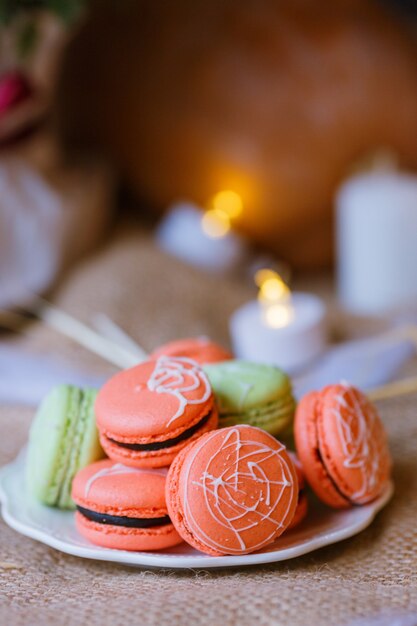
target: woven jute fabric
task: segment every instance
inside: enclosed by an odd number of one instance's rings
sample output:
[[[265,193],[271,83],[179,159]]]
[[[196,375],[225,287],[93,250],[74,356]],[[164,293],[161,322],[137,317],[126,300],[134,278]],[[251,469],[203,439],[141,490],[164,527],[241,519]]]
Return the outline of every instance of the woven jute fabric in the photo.
[[[385,615],[390,625],[398,615],[408,615],[408,624],[416,624],[409,614],[417,610],[417,400],[417,395],[380,402],[380,410],[388,430],[394,459],[395,497],[370,527],[355,537],[300,558],[278,564],[216,571],[188,571],[144,570],[68,556],[20,535],[0,521],[0,625],[62,625],[99,626],[106,624],[176,626],[201,624],[310,626],[315,625],[344,625],[359,619]],[[147,349],[176,336],[206,334],[227,343],[227,321],[231,311],[248,297],[250,288],[227,279],[209,277],[168,258],[157,251],[149,238],[134,232],[121,232],[93,256],[86,260],[68,275],[54,296],[56,302],[86,321],[97,311],[104,311],[121,324]],[[103,374],[110,374],[115,369],[48,330],[34,325],[25,330],[29,335],[19,341],[33,350],[53,353]],[[0,412],[0,466],[12,460],[24,443],[33,411],[27,408],[1,407]],[[417,372],[417,363],[408,370]]]

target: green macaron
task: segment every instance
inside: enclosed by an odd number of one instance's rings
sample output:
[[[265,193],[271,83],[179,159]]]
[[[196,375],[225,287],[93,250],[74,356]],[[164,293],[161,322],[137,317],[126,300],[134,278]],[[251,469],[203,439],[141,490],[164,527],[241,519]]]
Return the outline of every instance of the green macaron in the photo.
[[[240,360],[231,360],[204,366],[217,400],[220,418],[220,426],[230,426],[240,424],[247,424],[259,427],[274,435],[279,435],[288,430],[293,421],[295,405],[289,377],[277,367]]]
[[[104,454],[99,443],[95,420],[94,404],[97,393],[94,389],[83,389],[68,385],[61,385],[54,388],[44,399],[38,409],[30,430],[27,461],[27,485],[29,493],[42,503],[64,509],[73,509],[75,506],[71,498],[72,481],[78,470],[103,457]]]

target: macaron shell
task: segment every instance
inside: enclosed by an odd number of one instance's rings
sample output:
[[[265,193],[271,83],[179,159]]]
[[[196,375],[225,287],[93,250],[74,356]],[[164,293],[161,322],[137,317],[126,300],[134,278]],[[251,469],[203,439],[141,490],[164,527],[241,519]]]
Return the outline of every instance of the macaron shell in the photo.
[[[91,389],[82,389],[69,385],[60,385],[53,388],[42,401],[31,426],[26,467],[28,491],[42,503],[63,508],[74,508],[74,504],[70,496],[72,481],[76,472],[82,467],[102,457],[104,451],[100,448],[93,409],[96,391]]]
[[[292,397],[283,403],[279,402],[273,402],[258,409],[252,409],[245,412],[234,414],[223,414],[220,418],[220,427],[226,427],[241,424],[246,424],[260,428],[275,436],[280,435],[288,429],[292,425],[295,408],[295,402]]]
[[[165,486],[167,470],[163,469],[157,470],[132,468],[106,459],[89,466],[78,472],[73,482],[72,495],[76,504],[88,509],[109,515],[146,518],[167,516],[167,509],[165,499]]]
[[[165,499],[166,470],[143,470],[130,468],[107,459],[88,466],[79,472],[74,480],[72,494],[77,505],[90,510],[108,515],[137,518],[155,518],[164,517],[168,514]],[[146,528],[136,528],[96,522],[77,512],[75,517],[77,530],[91,542],[104,547],[125,550],[159,550],[178,544],[181,540],[172,523]]]
[[[64,449],[66,446],[66,461],[62,479],[58,504],[60,508],[74,508],[74,503],[71,496],[72,483],[77,472],[81,469],[93,462],[103,457],[104,453],[100,445],[98,433],[95,421],[94,407],[97,391],[92,389],[86,389],[82,390],[78,390],[77,406],[75,410],[78,417],[75,421],[75,427],[71,438],[68,432],[64,442]]]
[[[89,520],[78,512],[75,515],[76,528],[81,535],[93,543],[102,547],[121,550],[136,551],[162,550],[177,545],[183,541],[172,524],[146,529],[129,528],[97,523]]]
[[[296,471],[298,482],[299,494],[298,501],[295,513],[293,519],[288,527],[288,531],[289,530],[300,524],[302,520],[306,517],[308,510],[308,501],[307,496],[305,492],[305,481],[302,467],[300,462],[298,458],[294,452],[288,450],[288,453],[294,465]]]
[[[320,455],[317,427],[317,419],[319,414],[321,397],[320,392],[313,391],[307,394],[302,398],[297,407],[295,416],[294,433],[296,448],[298,457],[302,465],[304,476],[317,496],[326,504],[334,508],[347,508],[351,505],[348,499],[342,496],[331,479],[324,465]]]
[[[159,347],[151,354],[150,358],[157,358],[163,355],[172,356],[181,356],[190,358],[200,364],[220,362],[234,358],[231,354],[219,345],[204,337],[198,337],[196,338],[185,338],[169,342]]]
[[[212,407],[214,400],[209,383],[205,374],[199,366],[191,361],[161,357],[155,361],[151,360],[118,373],[103,386],[98,395],[96,402],[97,423],[99,430],[109,437],[125,443],[145,443],[149,441],[159,441],[176,436],[202,419]],[[151,379],[155,383],[152,390]]]
[[[252,409],[257,409],[275,401],[291,398],[291,386],[288,376],[280,369],[272,366],[241,360],[232,360],[212,365],[208,365],[204,367],[214,391],[221,413],[240,413]]]
[[[294,465],[294,467],[296,471],[299,491],[300,491],[305,488],[305,482],[303,470],[301,463],[295,452],[291,451],[288,451],[288,454],[292,461]]]
[[[323,389],[321,407],[317,422],[320,452],[327,471],[339,490],[354,504],[366,504],[379,496],[388,483],[391,467],[391,460],[385,430],[376,409],[363,393],[352,387],[341,385],[333,385]]]
[[[180,475],[183,465],[185,459],[189,453],[194,448],[196,441],[183,448],[175,458],[169,468],[166,486],[166,501],[169,516],[178,532],[184,541],[199,551],[204,552],[212,556],[220,556],[222,553],[207,546],[191,533],[185,522],[179,496],[180,482]]]
[[[54,505],[58,496],[58,487],[55,480],[56,468],[60,465],[61,449],[61,443],[65,436],[67,427],[68,390],[63,386],[58,386],[53,389],[42,401],[31,424],[29,435],[28,455],[26,465],[26,478],[29,492],[37,499],[45,504]]]
[[[83,409],[88,415],[88,419],[85,420],[85,429],[79,453],[79,461],[77,471],[98,460],[104,457],[104,451],[100,445],[94,410],[96,398],[98,393],[96,389],[84,389],[84,404]]]
[[[211,554],[245,554],[260,549],[274,540],[287,528],[294,515],[297,504],[298,487],[295,469],[283,445],[262,430],[248,426],[238,426],[208,433],[191,446],[187,447],[174,462],[169,472],[167,482],[167,505],[172,521],[185,540],[198,549]]]
[[[292,520],[289,525],[287,530],[291,530],[297,526],[303,521],[307,514],[308,510],[308,501],[307,497],[305,493],[300,493],[299,498],[294,516]]]
[[[196,440],[205,433],[215,429],[218,424],[218,416],[217,411],[214,407],[207,422],[190,437],[179,443],[173,446],[157,450],[141,451],[137,451],[118,445],[107,438],[105,434],[100,432],[100,441],[103,448],[107,454],[112,460],[120,462],[132,467],[145,468],[155,468],[166,467],[170,465],[180,451],[190,443]]]

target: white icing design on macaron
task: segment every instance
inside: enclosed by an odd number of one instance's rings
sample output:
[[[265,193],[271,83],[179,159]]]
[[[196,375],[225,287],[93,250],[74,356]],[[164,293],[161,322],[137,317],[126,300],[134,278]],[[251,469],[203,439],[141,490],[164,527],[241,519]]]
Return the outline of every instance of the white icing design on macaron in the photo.
[[[345,390],[336,397],[339,407],[343,408],[343,412],[339,409],[333,409],[333,413],[336,419],[340,440],[345,458],[343,464],[346,469],[359,470],[361,477],[361,487],[350,496],[353,501],[360,503],[362,499],[375,490],[380,472],[381,456],[381,434],[383,437],[383,428],[376,410],[361,393],[359,397],[353,388],[343,383]]]
[[[207,401],[212,393],[209,381],[206,375],[200,366],[194,360],[184,357],[176,357],[162,356],[157,359],[154,370],[147,383],[148,389],[156,393],[169,394],[177,398],[179,405],[178,409],[174,415],[167,421],[167,426],[171,425],[174,421],[184,414],[185,408],[190,404],[201,404]],[[197,390],[201,391],[198,398],[190,399],[186,394]]]
[[[290,491],[287,507],[279,516],[282,521],[287,518],[295,492],[295,486],[289,464],[281,454],[285,447],[268,434],[263,434],[271,439],[272,447],[264,443],[242,439],[240,430],[252,427],[243,425],[238,428],[231,428],[217,450],[209,459],[199,480],[191,483],[202,490],[206,509],[217,524],[231,531],[237,540],[238,548],[220,543],[218,538],[207,534],[198,523],[193,512],[189,496],[189,475],[197,454],[214,437],[219,435],[215,430],[199,447],[198,443],[192,452],[192,459],[187,465],[187,471],[185,476],[184,515],[196,536],[213,549],[228,553],[239,553],[248,549],[242,534],[266,520],[270,522],[269,534],[263,537],[257,545],[251,546],[251,550],[255,550],[274,538],[283,524],[272,517],[279,506],[285,492]],[[277,461],[276,476],[274,480],[266,474],[263,465],[270,457],[275,457]],[[252,482],[252,488],[248,490],[248,482]],[[222,454],[222,463],[218,458]]]
[[[153,469],[145,469],[129,467],[119,463],[114,464],[114,465],[100,469],[87,480],[84,490],[84,496],[87,497],[94,482],[103,477],[125,474],[158,474],[166,477],[167,473],[167,468]]]

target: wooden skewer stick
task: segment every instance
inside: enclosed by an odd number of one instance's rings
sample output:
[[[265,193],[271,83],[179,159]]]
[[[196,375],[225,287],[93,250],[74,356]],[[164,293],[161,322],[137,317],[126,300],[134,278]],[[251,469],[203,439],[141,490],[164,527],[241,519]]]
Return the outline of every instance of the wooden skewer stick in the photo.
[[[100,335],[115,343],[129,351],[133,355],[137,356],[140,361],[148,359],[148,354],[126,331],[113,321],[110,317],[103,313],[97,313],[92,320],[93,325]]]
[[[401,380],[395,381],[368,391],[367,396],[373,401],[387,399],[416,392],[417,392],[417,376]]]
[[[50,305],[43,304],[37,311],[37,315],[46,325],[50,327],[78,343],[117,367],[124,368],[131,367],[139,363],[143,359],[134,354],[118,344],[102,336],[75,318],[63,311]]]

